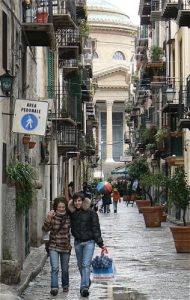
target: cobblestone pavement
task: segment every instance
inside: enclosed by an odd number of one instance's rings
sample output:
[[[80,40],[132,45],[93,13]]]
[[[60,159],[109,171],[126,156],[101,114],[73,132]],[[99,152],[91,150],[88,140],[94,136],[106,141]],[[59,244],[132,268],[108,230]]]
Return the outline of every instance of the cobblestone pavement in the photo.
[[[118,213],[114,214],[112,209],[111,214],[99,214],[103,238],[115,262],[117,272],[115,281],[107,284],[103,283],[92,283],[89,299],[94,300],[107,299],[114,300],[190,300],[190,254],[176,254],[172,236],[169,227],[169,222],[163,223],[161,228],[145,228],[144,222],[142,214],[139,214],[136,206],[132,207],[121,203],[119,206]],[[63,300],[75,300],[82,299],[79,292],[79,284],[80,280],[73,249],[70,264],[70,290],[68,294],[64,294],[60,288],[59,296],[53,297],[49,294],[50,288],[50,272],[49,259],[46,263],[43,270],[29,286],[22,296],[24,300],[46,300],[50,299]],[[96,248],[96,254],[100,253],[99,248]]]

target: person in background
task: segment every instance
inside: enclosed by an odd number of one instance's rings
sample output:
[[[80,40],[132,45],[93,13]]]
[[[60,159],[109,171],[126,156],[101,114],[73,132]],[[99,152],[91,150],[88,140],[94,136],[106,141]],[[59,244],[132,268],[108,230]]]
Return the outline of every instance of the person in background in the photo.
[[[84,197],[84,193],[75,193],[72,200],[69,201],[68,207],[70,212],[71,224],[71,231],[74,238],[74,244],[78,266],[81,277],[80,292],[82,297],[89,297],[89,288],[91,283],[90,278],[90,268],[93,255],[95,247],[95,242],[102,250],[102,254],[106,253],[107,249],[104,245],[103,240],[101,236],[101,232],[100,228],[99,219],[97,214],[94,210],[90,209],[91,202],[90,199]]]
[[[43,224],[42,229],[43,231],[48,232],[50,231],[49,242],[49,250],[51,269],[51,289],[50,293],[55,297],[58,293],[59,286],[58,285],[59,260],[60,259],[61,266],[62,272],[62,284],[63,292],[68,292],[69,286],[69,262],[71,250],[70,237],[70,229],[71,227],[70,218],[67,212],[68,202],[64,197],[59,197],[54,200],[53,208],[53,212],[49,213]]]
[[[104,194],[103,194],[102,198],[103,210],[104,213],[109,213],[110,211],[111,197],[112,196],[108,193]]]
[[[74,183],[71,181],[68,186],[68,194],[69,200],[71,200],[73,196],[74,192]]]
[[[92,199],[92,195],[88,185],[87,182],[84,182],[83,185],[83,191],[82,191],[85,197],[87,198]]]
[[[113,201],[113,205],[114,213],[117,213],[117,208],[118,200],[120,202],[121,201],[120,197],[120,193],[118,192],[117,188],[114,188],[113,190],[112,197]]]

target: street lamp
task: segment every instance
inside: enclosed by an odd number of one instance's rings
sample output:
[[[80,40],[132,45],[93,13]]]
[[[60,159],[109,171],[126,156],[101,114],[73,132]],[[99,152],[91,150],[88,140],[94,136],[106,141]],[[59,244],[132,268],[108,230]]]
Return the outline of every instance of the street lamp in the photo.
[[[4,72],[4,74],[0,76],[1,87],[3,94],[6,94],[4,95],[9,96],[12,89],[12,87],[15,76],[13,76],[9,73],[8,69],[5,74]]]
[[[169,84],[166,90],[166,95],[167,103],[173,103],[173,101],[175,94],[175,90],[172,86],[172,84]]]

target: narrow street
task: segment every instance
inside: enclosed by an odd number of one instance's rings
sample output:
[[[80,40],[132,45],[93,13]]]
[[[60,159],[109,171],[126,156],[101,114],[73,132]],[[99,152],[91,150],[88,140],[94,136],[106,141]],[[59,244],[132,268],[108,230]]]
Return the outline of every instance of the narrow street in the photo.
[[[147,299],[152,300],[186,300],[190,299],[190,263],[189,254],[178,254],[176,253],[172,237],[169,227],[169,223],[162,223],[162,228],[147,229],[144,224],[143,215],[139,214],[136,205],[127,207],[123,202],[119,206],[118,213],[114,214],[112,209],[110,215],[99,214],[103,238],[111,254],[114,259],[117,271],[115,282],[106,283],[92,283],[90,291],[89,299],[94,300],[102,299],[119,300],[143,300]],[[75,257],[73,248],[70,264],[70,292],[64,295],[61,288],[59,295],[55,297],[50,296],[50,268],[48,260],[43,270],[25,291],[22,297],[26,300],[44,300],[51,299],[62,300],[60,299],[75,300],[82,299],[79,292],[79,274],[77,269]],[[96,254],[101,252],[96,247]]]

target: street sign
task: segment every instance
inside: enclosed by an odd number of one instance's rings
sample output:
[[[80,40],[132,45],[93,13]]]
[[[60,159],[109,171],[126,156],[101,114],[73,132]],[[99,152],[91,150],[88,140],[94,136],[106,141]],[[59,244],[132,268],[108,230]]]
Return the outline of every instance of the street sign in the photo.
[[[120,156],[120,162],[131,162],[132,160],[132,156]]]
[[[30,134],[43,136],[45,135],[47,118],[48,108],[48,102],[46,101],[38,101],[21,99],[17,99],[15,103],[13,126],[12,131],[14,132],[26,134]]]

